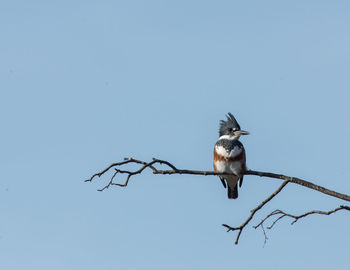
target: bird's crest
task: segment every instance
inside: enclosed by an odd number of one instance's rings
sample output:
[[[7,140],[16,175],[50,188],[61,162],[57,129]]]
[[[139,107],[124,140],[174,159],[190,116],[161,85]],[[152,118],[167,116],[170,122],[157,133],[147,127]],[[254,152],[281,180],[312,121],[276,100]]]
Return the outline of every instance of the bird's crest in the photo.
[[[240,130],[240,126],[233,115],[230,113],[229,113],[226,115],[227,119],[226,121],[222,120],[221,119],[220,124],[219,135],[221,136],[229,134],[232,129],[236,130]]]

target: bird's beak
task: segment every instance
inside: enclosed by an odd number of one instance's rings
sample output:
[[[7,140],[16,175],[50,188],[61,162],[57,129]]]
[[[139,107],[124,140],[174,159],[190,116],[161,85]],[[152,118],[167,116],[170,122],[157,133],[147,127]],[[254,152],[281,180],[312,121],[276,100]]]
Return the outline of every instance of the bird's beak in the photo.
[[[245,135],[249,135],[250,133],[250,132],[242,130],[237,130],[239,131],[235,131],[235,136],[237,133],[238,136]]]

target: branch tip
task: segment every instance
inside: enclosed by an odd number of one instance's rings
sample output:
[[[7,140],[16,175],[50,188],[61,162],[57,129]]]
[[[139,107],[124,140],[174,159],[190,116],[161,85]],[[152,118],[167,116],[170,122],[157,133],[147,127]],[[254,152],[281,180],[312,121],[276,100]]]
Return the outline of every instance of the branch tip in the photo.
[[[235,174],[220,173],[212,171],[203,171],[182,169],[178,169],[171,163],[167,161],[154,158],[149,162],[138,160],[126,156],[122,162],[113,163],[100,172],[94,174],[88,179],[84,180],[84,182],[92,182],[95,177],[100,177],[113,168],[115,172],[114,173],[107,184],[102,188],[97,190],[101,192],[113,185],[121,187],[126,187],[131,177],[135,175],[141,174],[144,170],[148,168],[152,170],[153,174],[179,174],[200,175],[209,176],[207,175],[222,176],[233,175]],[[260,210],[271,200],[278,194],[279,194],[286,185],[291,182],[312,189],[330,196],[338,198],[342,200],[350,202],[350,196],[325,188],[299,178],[266,172],[247,170],[243,175],[252,175],[283,180],[283,183],[268,197],[256,207],[250,211],[250,214],[246,220],[238,227],[232,227],[226,224],[221,225],[227,229],[227,232],[234,231],[238,231],[236,237],[235,244],[237,245],[242,232],[246,226],[250,223],[256,213]],[[339,207],[329,211],[312,210],[301,215],[297,216],[281,211],[283,210],[276,209],[260,221],[257,225],[252,227],[256,229],[261,227],[265,238],[264,244],[268,240],[265,229],[272,229],[278,221],[285,217],[289,217],[293,219],[291,223],[292,225],[300,219],[312,214],[330,215],[340,210],[345,210],[350,211],[350,206],[340,205]],[[132,171],[119,169],[123,166],[130,163],[138,164],[140,165],[139,169]],[[126,174],[127,176],[124,183],[118,183],[112,182],[117,174]],[[273,216],[277,216],[270,226],[264,227],[264,223]],[[156,168],[156,164],[168,166],[168,170],[161,170]]]

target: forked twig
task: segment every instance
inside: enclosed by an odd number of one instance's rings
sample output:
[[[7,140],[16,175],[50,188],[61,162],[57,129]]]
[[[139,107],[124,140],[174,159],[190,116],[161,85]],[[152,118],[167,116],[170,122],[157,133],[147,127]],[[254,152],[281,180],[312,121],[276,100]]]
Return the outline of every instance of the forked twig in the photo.
[[[312,210],[298,216],[290,214],[278,209],[275,210],[269,214],[258,223],[254,228],[257,229],[258,227],[262,227],[266,220],[267,221],[270,217],[279,215],[278,216],[272,223],[271,225],[266,227],[268,229],[272,229],[276,223],[285,217],[289,217],[293,219],[291,223],[292,226],[295,223],[300,219],[312,214],[329,215],[330,215],[340,210],[346,210],[350,211],[350,207],[348,206],[340,205],[340,206],[336,208],[329,211]]]
[[[142,173],[145,169],[150,168],[154,174],[168,174],[166,175],[177,174],[202,175],[206,176],[210,175],[223,176],[231,175],[233,174],[219,173],[212,171],[203,171],[195,170],[179,169],[169,162],[167,161],[154,158],[149,162],[138,160],[131,158],[125,158],[124,161],[113,163],[99,173],[95,173],[88,179],[84,182],[92,182],[94,178],[102,176],[113,168],[114,172],[107,184],[98,191],[103,191],[113,185],[123,187],[127,186],[131,177]],[[340,199],[346,201],[350,201],[350,196],[334,191],[299,178],[266,172],[247,170],[243,175],[253,175],[270,178],[284,180],[280,187],[255,208],[251,210],[251,212],[247,219],[239,227],[232,227],[226,224],[221,224],[226,227],[228,232],[233,231],[238,231],[235,242],[237,245],[243,230],[249,223],[260,209],[271,200],[289,183],[294,183]],[[315,210],[307,212],[299,216],[292,215],[279,210],[275,210],[268,215],[258,224],[254,228],[261,227],[264,233],[265,241],[266,244],[267,237],[263,223],[271,217],[278,216],[267,229],[271,229],[278,221],[285,217],[289,217],[294,219],[292,225],[300,219],[312,214],[330,215],[340,210],[350,210],[350,206],[341,206],[328,212]],[[128,164],[138,164],[142,166],[138,169],[133,171],[129,170],[122,170],[121,167]],[[124,183],[122,184],[114,182],[114,180],[118,174],[126,174],[127,176]],[[156,164],[165,165],[169,168],[167,170],[163,170],[156,168]]]
[[[219,173],[212,171],[203,171],[195,170],[179,169],[169,162],[164,160],[153,158],[151,162],[146,162],[138,160],[131,158],[125,158],[123,162],[113,163],[103,170],[101,172],[93,174],[89,179],[85,180],[85,182],[92,182],[95,177],[100,177],[110,170],[110,169],[115,168],[115,172],[111,178],[108,184],[99,191],[101,191],[107,188],[112,185],[118,185],[116,186],[126,187],[131,176],[135,175],[140,174],[147,168],[151,168],[154,174],[179,174],[202,175],[206,176],[213,175],[220,176],[231,175],[233,174]],[[268,172],[264,172],[251,170],[247,170],[243,175],[253,175],[270,178],[279,179],[284,181],[288,180],[288,181],[323,193],[346,201],[350,201],[350,196],[345,194],[340,193],[326,188],[312,183],[308,181],[295,177],[286,176],[281,174],[276,174]],[[135,171],[121,170],[114,167],[119,167],[130,163],[139,164],[143,165],[141,168]],[[124,184],[117,184],[112,181],[118,173],[128,175]],[[155,164],[166,165],[171,169],[166,170],[162,170],[155,168]]]
[[[236,237],[235,244],[237,245],[241,234],[243,230],[248,224],[252,219],[256,212],[258,211],[266,204],[275,197],[278,193],[282,191],[282,189],[290,182],[287,180],[280,185],[280,187],[267,198],[255,208],[252,211],[251,209],[251,213],[244,223],[237,227],[232,227],[226,224],[223,224],[221,225],[227,228],[227,232],[238,230],[238,233]]]

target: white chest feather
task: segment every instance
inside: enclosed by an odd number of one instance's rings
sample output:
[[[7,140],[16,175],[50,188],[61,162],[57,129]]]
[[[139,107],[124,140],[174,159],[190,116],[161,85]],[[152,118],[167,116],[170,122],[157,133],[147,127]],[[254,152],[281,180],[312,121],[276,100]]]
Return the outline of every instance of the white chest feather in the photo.
[[[216,161],[215,164],[216,170],[217,172],[226,173],[233,173],[237,175],[240,175],[242,172],[242,162],[240,161],[229,162],[223,161]]]
[[[239,147],[234,147],[231,151],[227,151],[223,146],[215,146],[216,153],[226,158],[233,158],[237,156],[242,153],[243,149]]]

